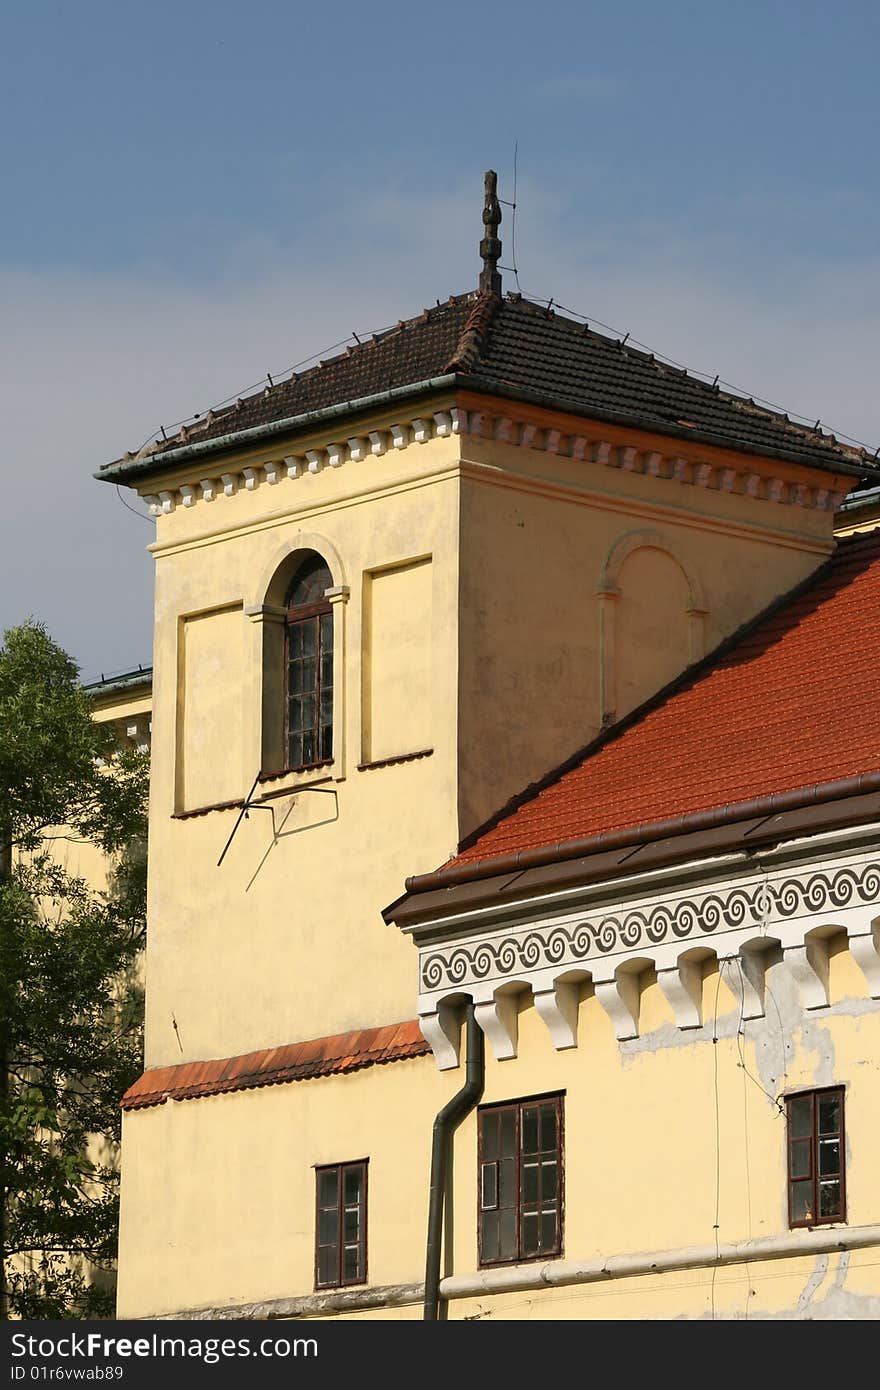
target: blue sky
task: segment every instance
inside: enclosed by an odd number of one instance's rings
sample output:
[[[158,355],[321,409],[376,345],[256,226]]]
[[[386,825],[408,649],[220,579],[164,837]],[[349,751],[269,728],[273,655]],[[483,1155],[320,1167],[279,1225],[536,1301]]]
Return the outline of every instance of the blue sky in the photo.
[[[0,69],[0,123],[5,216],[0,222],[1,367],[7,432],[5,517],[0,513],[0,626],[36,613],[81,662],[85,676],[150,659],[150,523],[125,512],[113,490],[91,481],[91,469],[168,424],[356,331],[374,329],[475,283],[482,170],[495,166],[510,199],[514,141],[519,140],[517,255],[522,287],[613,325],[667,354],[876,444],[880,438],[875,361],[880,309],[876,156],[880,109],[876,78],[880,9],[875,3],[628,3],[464,5],[244,3],[39,3],[6,6]],[[501,231],[509,264],[510,213]]]

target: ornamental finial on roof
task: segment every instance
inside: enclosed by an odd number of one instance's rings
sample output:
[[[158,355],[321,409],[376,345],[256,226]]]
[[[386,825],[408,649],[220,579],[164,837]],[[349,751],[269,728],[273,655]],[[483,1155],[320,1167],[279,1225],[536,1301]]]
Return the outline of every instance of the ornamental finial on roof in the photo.
[[[502,217],[501,207],[497,195],[497,173],[489,169],[484,176],[484,204],[482,216],[484,227],[484,236],[480,244],[480,254],[482,261],[482,268],[479,279],[479,287],[481,291],[487,291],[500,296],[502,292],[501,276],[497,267],[503,245],[497,236]]]

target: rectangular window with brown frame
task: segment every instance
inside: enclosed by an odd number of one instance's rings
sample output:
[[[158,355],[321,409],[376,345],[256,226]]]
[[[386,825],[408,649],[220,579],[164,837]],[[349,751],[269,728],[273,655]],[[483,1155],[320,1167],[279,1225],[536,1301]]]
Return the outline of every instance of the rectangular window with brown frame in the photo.
[[[844,1087],[834,1087],[791,1095],[786,1098],[789,1226],[793,1228],[846,1220],[844,1105]]]
[[[323,1166],[316,1169],[316,1227],[315,1286],[319,1289],[366,1283],[367,1272],[367,1159],[343,1164]]]
[[[508,1263],[558,1255],[562,1253],[563,1175],[563,1097],[558,1095],[481,1108],[478,1113],[479,1219],[479,1261],[481,1266]]]

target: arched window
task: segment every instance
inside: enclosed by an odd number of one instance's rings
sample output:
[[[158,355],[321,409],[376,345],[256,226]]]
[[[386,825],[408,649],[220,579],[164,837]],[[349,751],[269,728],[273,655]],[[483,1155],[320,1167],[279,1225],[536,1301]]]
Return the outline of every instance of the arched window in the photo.
[[[313,553],[302,562],[294,577],[287,594],[286,641],[285,659],[286,683],[285,745],[288,769],[296,769],[326,762],[332,759],[333,705],[333,615],[331,605],[324,595],[333,584],[331,573],[323,558]]]

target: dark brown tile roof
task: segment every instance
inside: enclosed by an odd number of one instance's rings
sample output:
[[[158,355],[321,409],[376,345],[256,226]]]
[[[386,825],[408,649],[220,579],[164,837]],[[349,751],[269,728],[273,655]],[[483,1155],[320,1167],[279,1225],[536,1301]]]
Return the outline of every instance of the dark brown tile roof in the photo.
[[[160,467],[166,454],[191,444],[202,444],[235,434],[443,377],[467,388],[530,397],[576,414],[630,424],[684,438],[697,438],[746,452],[763,452],[846,472],[867,463],[867,456],[822,433],[719,389],[647,354],[600,334],[566,316],[511,294],[503,298],[479,292],[455,297],[307,371],[203,417],[171,439],[154,444],[137,456],[126,456],[98,474],[119,480],[142,470],[145,457]]]
[[[227,1058],[185,1063],[147,1070],[126,1092],[121,1102],[122,1108],[128,1110],[158,1105],[169,1099],[183,1100],[355,1071],[367,1067],[426,1055],[430,1050],[416,1020],[313,1039]]]

